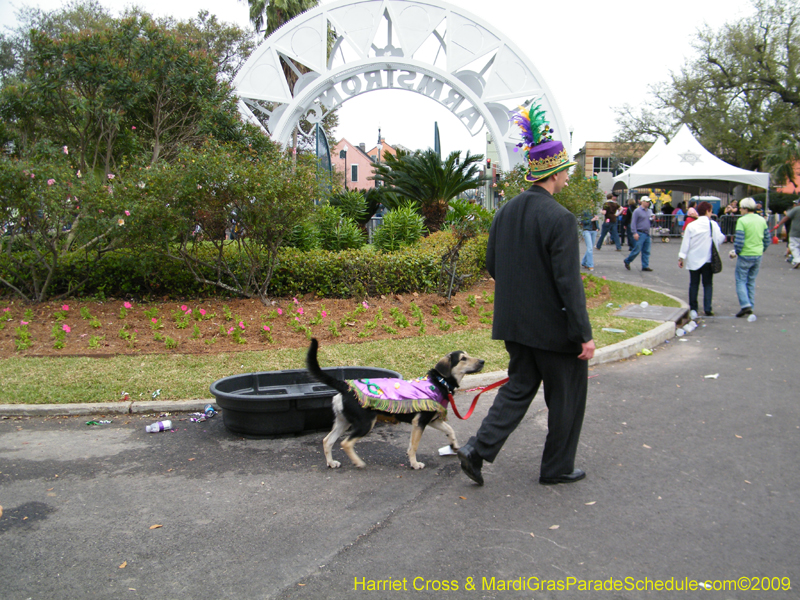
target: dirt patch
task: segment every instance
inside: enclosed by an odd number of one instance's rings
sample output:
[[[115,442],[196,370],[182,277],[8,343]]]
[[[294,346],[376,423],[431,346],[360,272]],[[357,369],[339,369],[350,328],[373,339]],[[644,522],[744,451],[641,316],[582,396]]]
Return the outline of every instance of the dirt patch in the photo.
[[[307,346],[309,333],[324,343],[352,343],[419,336],[421,323],[427,335],[490,328],[493,309],[494,280],[482,279],[471,288],[454,295],[450,302],[435,294],[408,294],[369,298],[364,303],[350,299],[316,299],[312,296],[277,299],[267,307],[257,300],[242,299],[139,303],[113,299],[106,301],[69,301],[28,306],[11,298],[0,302],[0,359],[12,356],[86,356],[99,358],[130,354],[210,354],[274,348],[299,348]],[[609,299],[608,289],[604,287],[598,295],[589,299],[587,303],[591,308]],[[29,346],[19,349],[24,336],[19,331],[27,331]]]

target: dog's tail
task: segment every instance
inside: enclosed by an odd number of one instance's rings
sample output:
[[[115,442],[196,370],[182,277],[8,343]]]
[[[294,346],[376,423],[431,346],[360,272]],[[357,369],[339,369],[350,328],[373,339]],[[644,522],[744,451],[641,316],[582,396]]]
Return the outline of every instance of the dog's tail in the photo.
[[[310,346],[307,354],[306,361],[307,368],[313,378],[341,393],[347,393],[350,389],[348,384],[345,381],[337,379],[324,372],[321,368],[318,362],[317,353],[319,344],[317,338],[312,338]]]

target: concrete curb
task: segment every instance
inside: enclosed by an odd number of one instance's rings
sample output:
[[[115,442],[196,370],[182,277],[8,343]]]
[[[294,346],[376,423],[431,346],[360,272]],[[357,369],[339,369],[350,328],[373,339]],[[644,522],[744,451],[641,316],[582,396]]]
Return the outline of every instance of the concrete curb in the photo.
[[[220,410],[213,399],[192,399],[194,400],[91,403],[43,405],[0,404],[0,417],[39,416],[86,416],[102,414],[136,414],[178,412],[202,412],[206,404],[212,404],[216,411]],[[635,355],[645,349],[650,349],[675,336],[676,322],[669,321],[635,337],[599,349],[588,365],[592,366],[622,360]],[[465,376],[460,389],[467,389],[486,386],[508,376],[506,370]],[[676,297],[659,292],[679,302],[683,311],[677,322],[682,322],[688,312],[688,304]]]

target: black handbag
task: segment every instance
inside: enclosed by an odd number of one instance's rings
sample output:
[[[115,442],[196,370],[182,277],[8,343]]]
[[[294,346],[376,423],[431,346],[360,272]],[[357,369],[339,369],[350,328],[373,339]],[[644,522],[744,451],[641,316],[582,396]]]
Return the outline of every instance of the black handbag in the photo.
[[[723,268],[723,264],[714,240],[713,233],[713,227],[709,221],[711,240],[712,247],[711,250],[711,257],[712,273],[717,274],[721,272]]]

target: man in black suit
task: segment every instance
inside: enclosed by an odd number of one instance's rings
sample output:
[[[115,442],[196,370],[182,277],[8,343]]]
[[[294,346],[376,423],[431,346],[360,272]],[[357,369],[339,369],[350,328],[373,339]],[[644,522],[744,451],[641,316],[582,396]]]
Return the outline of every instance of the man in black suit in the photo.
[[[458,451],[463,471],[479,485],[483,484],[481,469],[484,460],[493,462],[508,437],[522,420],[541,383],[545,385],[545,401],[549,410],[548,431],[542,458],[539,482],[543,484],[571,483],[584,478],[585,473],[574,465],[587,397],[588,363],[595,351],[580,270],[579,244],[575,217],[552,197],[567,185],[568,169],[572,165],[560,141],[544,139],[535,144],[528,144],[529,173],[525,178],[535,183],[530,189],[515,197],[498,211],[491,226],[486,261],[488,271],[495,279],[495,299],[492,338],[504,340],[510,359],[508,370],[509,382],[502,387],[477,433]]]

